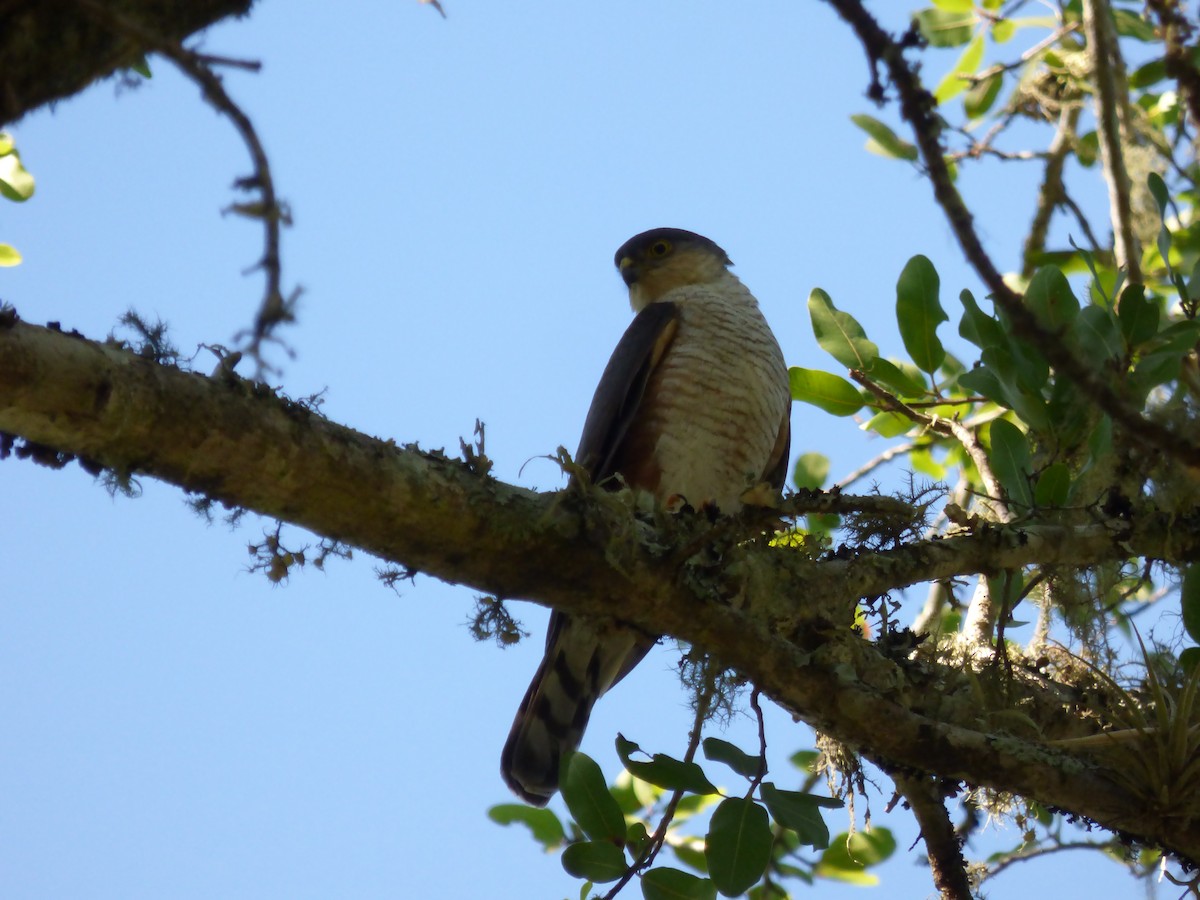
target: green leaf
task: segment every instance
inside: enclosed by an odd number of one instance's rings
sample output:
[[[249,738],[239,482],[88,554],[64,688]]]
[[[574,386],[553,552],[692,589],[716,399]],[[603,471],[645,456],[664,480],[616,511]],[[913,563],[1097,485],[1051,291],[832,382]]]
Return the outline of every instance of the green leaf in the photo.
[[[902,139],[887,125],[874,117],[864,114],[850,115],[851,121],[868,134],[869,138],[866,147],[869,151],[887,157],[915,161],[919,154],[915,145]]]
[[[942,79],[934,90],[934,96],[940,106],[969,88],[971,83],[965,76],[975,74],[982,60],[984,51],[984,42],[982,34],[976,34],[970,41],[952,68]]]
[[[879,883],[876,876],[866,874],[864,870],[888,859],[896,850],[896,842],[889,829],[879,827],[867,832],[857,832],[852,836],[842,833],[831,841],[814,870],[817,875],[850,883],[869,885]]]
[[[933,5],[939,9],[956,13],[970,13],[974,8],[975,0],[932,0]]]
[[[12,152],[0,156],[0,195],[15,202],[24,202],[34,195],[35,187],[34,178],[23,166],[17,152]]]
[[[872,363],[867,373],[872,379],[892,389],[902,398],[926,397],[931,391],[921,370],[910,363],[901,362],[897,363],[878,356]]]
[[[1025,293],[1025,303],[1034,313],[1044,327],[1054,332],[1067,329],[1081,308],[1079,302],[1074,295],[1066,278],[1058,268],[1053,266],[1044,266],[1035,273]]]
[[[1120,358],[1124,351],[1124,343],[1114,314],[1107,308],[1095,305],[1090,305],[1083,308],[1073,322],[1070,331],[1076,350],[1093,365],[1107,360]]]
[[[767,810],[746,798],[728,798],[720,803],[712,815],[706,839],[705,854],[711,879],[721,893],[727,896],[735,896],[744,892],[760,879],[770,861],[773,841]]]
[[[1093,166],[1098,158],[1099,152],[1098,134],[1094,130],[1085,133],[1076,140],[1076,157],[1082,166],[1089,168]]]
[[[703,740],[702,747],[706,759],[726,764],[738,774],[748,778],[756,778],[761,771],[765,771],[765,762],[760,755],[750,755],[733,744],[717,738],[710,737]]]
[[[770,783],[763,783],[760,788],[763,799],[771,815],[778,824],[796,832],[802,844],[808,845],[819,850],[828,848],[830,836],[827,825],[820,812],[820,808],[830,802],[828,798],[819,798],[806,793],[780,790]],[[840,801],[833,801],[838,808],[844,804]]]
[[[1154,25],[1131,11],[1114,7],[1112,14],[1117,34],[1124,37],[1130,37],[1142,42],[1151,43],[1159,40]]]
[[[12,246],[8,244],[0,243],[0,267],[8,267],[15,266],[21,263],[22,259],[21,254]]]
[[[964,289],[960,294],[960,301],[964,308],[964,314],[959,325],[959,335],[981,349],[1007,346],[1008,340],[1000,324],[995,317],[985,314],[979,307],[970,291]]]
[[[1200,665],[1200,647],[1186,647],[1178,656],[1180,666],[1184,673],[1191,677],[1197,665]]]
[[[811,774],[817,774],[817,766],[821,758],[821,754],[815,750],[802,750],[794,753],[789,757],[790,763],[802,771]]]
[[[861,325],[848,313],[836,309],[829,295],[820,289],[813,289],[808,299],[808,308],[815,337],[819,345],[848,369],[868,370],[873,360],[879,356],[877,346],[867,338]]]
[[[863,430],[874,432],[885,438],[893,438],[904,434],[913,429],[915,423],[908,417],[899,413],[885,411],[877,413],[861,426]]]
[[[793,482],[798,489],[818,490],[822,487],[828,477],[830,469],[830,459],[822,453],[810,452],[801,455],[797,460],[793,474]]]
[[[897,300],[896,310],[900,333],[906,349],[915,364],[925,372],[934,373],[940,367],[946,353],[936,334],[937,326],[949,319],[939,302],[940,279],[932,263],[925,256],[917,255],[909,260],[898,279],[896,290]]]
[[[1059,507],[1065,505],[1069,496],[1071,484],[1070,471],[1068,466],[1061,462],[1056,462],[1047,467],[1039,476],[1034,493],[1035,504],[1039,507]]]
[[[1132,350],[1149,340],[1158,333],[1159,321],[1159,308],[1156,302],[1145,297],[1145,287],[1140,284],[1130,284],[1122,291],[1117,306],[1118,322],[1127,346]]]
[[[702,878],[680,870],[668,867],[658,867],[646,872],[641,878],[641,886],[644,900],[715,900],[717,893],[715,885],[708,878]]]
[[[565,756],[561,764],[564,775],[560,789],[563,799],[576,822],[586,835],[596,841],[623,841],[626,834],[626,823],[617,800],[610,793],[600,768],[591,758],[578,750]]]
[[[789,372],[789,379],[792,398],[799,401],[810,403],[836,416],[849,416],[855,414],[863,406],[864,400],[862,394],[850,383],[839,376],[826,372],[798,367],[790,367]]]
[[[1131,88],[1138,89],[1147,88],[1163,80],[1167,77],[1165,58],[1157,58],[1140,66],[1129,75],[1128,83]]]
[[[628,867],[624,854],[614,843],[601,840],[577,842],[566,847],[561,858],[563,868],[574,877],[587,879],[596,883],[604,883],[614,881],[623,876]]]
[[[1010,19],[997,19],[991,23],[991,38],[998,44],[1007,43],[1015,34],[1018,27],[1017,23]]]
[[[981,80],[972,85],[968,90],[963,100],[964,109],[969,119],[976,120],[987,114],[993,106],[999,94],[1003,84],[1003,74],[997,73]]]
[[[618,735],[616,742],[617,752],[627,770],[636,777],[651,784],[673,791],[681,790],[699,794],[715,794],[719,791],[707,778],[701,767],[697,763],[677,760],[664,754],[653,754],[649,762],[633,760],[631,755],[641,750],[637,744]]]
[[[1200,564],[1191,564],[1184,573],[1181,588],[1182,619],[1185,630],[1192,640],[1200,643]]]
[[[522,804],[498,804],[490,808],[487,814],[492,821],[507,826],[515,822],[525,825],[529,828],[535,840],[548,850],[558,846],[565,841],[565,833],[561,822],[556,814],[547,809],[538,809]]]
[[[932,8],[919,11],[913,16],[921,33],[932,47],[950,47],[963,45],[971,39],[975,18],[972,12],[956,12]]]
[[[129,68],[144,78],[148,79],[152,79],[152,73],[148,61],[144,55],[140,59],[130,65]]]
[[[994,473],[1012,502],[1026,510],[1032,506],[1033,498],[1030,488],[1031,463],[1028,439],[1016,426],[1004,419],[996,419],[990,425],[991,449],[989,455]]]

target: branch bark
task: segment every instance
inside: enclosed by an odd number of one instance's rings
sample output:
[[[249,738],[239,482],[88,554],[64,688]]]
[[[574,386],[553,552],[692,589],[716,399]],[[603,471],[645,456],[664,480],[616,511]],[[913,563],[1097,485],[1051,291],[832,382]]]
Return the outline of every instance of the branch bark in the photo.
[[[0,0],[0,125],[13,123],[34,109],[78,93],[93,82],[139,61],[152,47],[134,36],[99,26],[94,17],[79,9],[74,0]],[[175,43],[223,19],[247,14],[254,0],[114,0],[105,5],[113,13],[137,22],[146,32]]]
[[[759,510],[737,527],[696,516],[648,522],[633,515],[634,497],[585,487],[543,495],[488,478],[482,459],[463,461],[362,435],[236,376],[192,374],[83,337],[21,323],[12,313],[0,317],[0,431],[122,472],[145,474],[303,527],[443,579],[505,597],[521,597],[578,614],[614,616],[650,633],[674,635],[714,654],[723,664],[738,669],[777,702],[890,770],[921,772],[1028,796],[1192,859],[1200,858],[1200,800],[1166,810],[1145,802],[1128,783],[1109,777],[1102,759],[1072,755],[1051,741],[1094,734],[1100,726],[1079,703],[1079,691],[1034,666],[979,666],[932,651],[898,652],[860,638],[851,628],[854,603],[921,581],[1041,563],[1082,565],[1140,555],[1176,561],[1200,555],[1200,519],[1158,516],[1074,526],[1054,523],[983,524],[949,539],[918,541],[892,550],[848,552],[817,561],[759,539],[767,515]]]

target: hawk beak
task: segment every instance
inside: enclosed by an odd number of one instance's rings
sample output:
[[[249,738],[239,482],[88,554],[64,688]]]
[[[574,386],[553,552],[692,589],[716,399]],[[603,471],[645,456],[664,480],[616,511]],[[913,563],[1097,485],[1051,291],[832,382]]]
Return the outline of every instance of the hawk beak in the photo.
[[[631,286],[637,281],[640,274],[640,269],[636,264],[632,257],[626,256],[621,258],[617,265],[622,278],[627,286]]]

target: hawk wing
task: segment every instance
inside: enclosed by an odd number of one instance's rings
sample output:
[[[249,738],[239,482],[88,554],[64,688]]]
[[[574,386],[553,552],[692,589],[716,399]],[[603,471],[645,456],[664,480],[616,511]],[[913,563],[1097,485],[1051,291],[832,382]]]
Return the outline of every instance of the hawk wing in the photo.
[[[620,455],[621,444],[638,412],[651,374],[666,352],[678,329],[678,310],[674,303],[661,302],[648,305],[632,321],[614,351],[597,387],[588,413],[574,460],[587,470],[595,484],[617,473],[615,463]]]

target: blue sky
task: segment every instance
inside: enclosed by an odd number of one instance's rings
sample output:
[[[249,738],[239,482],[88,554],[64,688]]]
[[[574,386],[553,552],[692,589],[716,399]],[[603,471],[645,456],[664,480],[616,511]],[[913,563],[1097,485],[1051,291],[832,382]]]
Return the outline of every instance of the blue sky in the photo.
[[[873,111],[863,96],[868,70],[855,40],[825,5],[684,3],[506,4],[447,0],[448,20],[410,0],[340,4],[263,1],[247,21],[218,26],[203,41],[208,52],[263,60],[262,74],[227,73],[226,86],[255,121],[296,224],[284,234],[285,282],[304,286],[299,324],[284,333],[295,359],[276,352],[277,384],[296,397],[324,390],[326,415],[368,433],[453,450],[481,418],[499,478],[546,490],[563,484],[547,454],[575,444],[597,378],[631,314],[611,254],[631,234],[661,224],[693,229],[723,244],[760,300],[790,363],[835,369],[812,341],[804,300],[816,285],[857,316],[886,352],[901,351],[892,313],[895,278],[910,255],[923,252],[939,266],[947,308],[963,286],[978,290],[915,170],[868,154],[849,114]],[[485,807],[510,800],[496,770],[500,747],[540,652],[544,611],[516,605],[534,638],[506,652],[472,642],[464,626],[474,594],[421,577],[398,597],[375,581],[370,558],[301,573],[282,588],[244,570],[263,523],[207,527],[188,511],[178,490],[146,480],[140,500],[112,499],[76,466],[56,473],[11,460],[0,466],[0,553],[6,576],[0,607],[0,891],[6,897],[575,897],[578,886],[521,831],[490,824]],[[163,60],[152,59],[153,80],[132,91],[105,84],[20,122],[13,134],[39,186],[31,203],[0,206],[0,238],[19,247],[26,262],[0,272],[0,296],[30,322],[54,321],[101,338],[128,307],[165,320],[186,355],[203,342],[229,344],[254,315],[262,280],[242,273],[259,255],[256,226],[220,212],[249,163],[235,134]],[[584,747],[615,775],[615,732],[661,752],[681,753],[689,717],[670,648],[660,648],[597,708]],[[1035,173],[997,166],[963,178],[1000,267],[1014,268]],[[1002,876],[989,892],[1000,899],[1031,889],[1123,898],[1137,888],[1108,862],[1067,855]],[[849,422],[797,407],[792,451],[830,454],[835,478],[883,449]],[[770,758],[782,785],[790,752],[813,745],[811,733],[773,711]],[[883,870],[886,897],[931,894],[927,871],[902,854]],[[903,848],[916,837],[903,812],[885,815],[886,794],[870,799],[874,824],[896,828]],[[751,745],[750,720],[740,719],[722,736]],[[813,896],[846,897],[858,890],[822,883]]]

